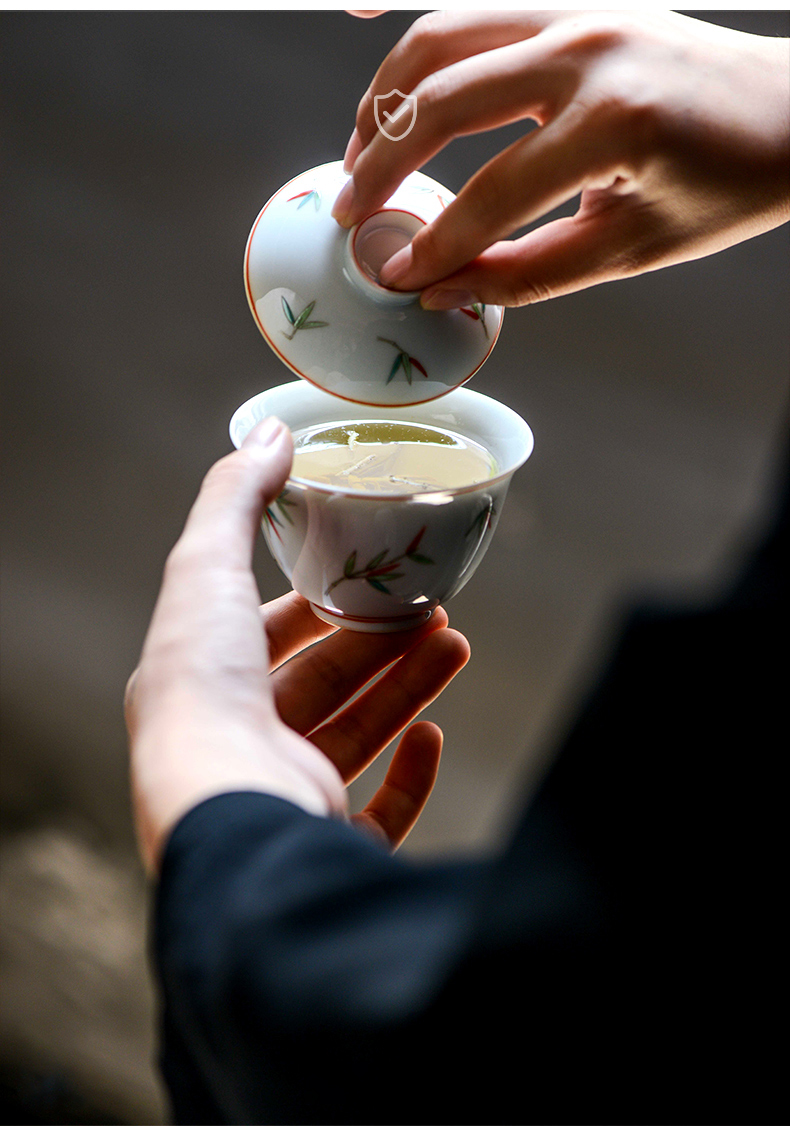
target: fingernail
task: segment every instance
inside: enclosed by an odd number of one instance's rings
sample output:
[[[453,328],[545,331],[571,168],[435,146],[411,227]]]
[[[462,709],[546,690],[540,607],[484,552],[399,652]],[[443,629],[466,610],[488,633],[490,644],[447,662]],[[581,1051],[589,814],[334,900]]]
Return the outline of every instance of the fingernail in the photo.
[[[405,277],[411,267],[413,259],[412,247],[410,243],[398,251],[383,264],[379,272],[379,280],[382,285],[391,286],[399,282],[401,278]]]
[[[421,298],[422,307],[429,310],[448,310],[471,306],[478,302],[478,298],[469,291],[450,289],[438,290],[424,292]]]
[[[350,138],[345,151],[343,167],[346,173],[350,175],[357,157],[362,149],[362,142],[358,130],[355,128]]]
[[[286,429],[285,424],[275,416],[268,416],[254,427],[243,444],[264,447],[271,446]]]
[[[353,179],[349,179],[338,195],[332,210],[332,216],[342,227],[350,227],[354,224],[348,218],[351,213],[354,204],[355,196],[355,191]]]

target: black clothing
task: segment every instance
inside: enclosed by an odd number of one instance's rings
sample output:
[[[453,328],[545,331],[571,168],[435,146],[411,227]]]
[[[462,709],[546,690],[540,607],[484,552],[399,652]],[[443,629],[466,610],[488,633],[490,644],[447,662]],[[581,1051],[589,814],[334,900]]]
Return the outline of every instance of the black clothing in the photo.
[[[721,605],[692,612],[640,612],[630,622],[613,661],[503,854],[484,860],[424,863],[393,856],[344,822],[314,817],[279,799],[249,792],[215,797],[190,812],[175,829],[166,850],[156,904],[155,953],[163,997],[163,1067],[178,1123],[203,1123],[777,1123],[786,1119],[780,1068],[783,963],[779,956],[782,883],[780,762],[786,745],[787,507],[778,528],[739,587]]]

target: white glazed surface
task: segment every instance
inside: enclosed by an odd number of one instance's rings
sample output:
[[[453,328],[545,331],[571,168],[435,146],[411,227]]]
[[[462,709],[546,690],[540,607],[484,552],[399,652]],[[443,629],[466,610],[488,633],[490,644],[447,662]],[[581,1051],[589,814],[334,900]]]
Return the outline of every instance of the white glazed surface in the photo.
[[[466,389],[458,389],[431,403],[398,409],[395,413],[399,421],[428,423],[460,432],[488,447],[500,467],[496,478],[460,489],[411,495],[376,495],[316,485],[291,477],[281,495],[267,510],[262,526],[270,552],[295,589],[311,602],[318,615],[345,627],[376,632],[414,627],[460,590],[475,572],[491,540],[513,474],[532,454],[532,431],[516,413],[498,402]],[[393,418],[392,409],[368,407],[356,408],[300,380],[264,391],[238,408],[230,423],[231,442],[238,448],[246,435],[265,415],[276,414],[294,431],[313,424],[360,418]]]
[[[498,338],[503,316],[502,307],[477,305],[461,310],[431,312],[421,309],[417,294],[403,294],[382,287],[359,267],[355,241],[359,228],[347,232],[330,216],[334,201],[348,179],[339,161],[303,172],[275,193],[262,209],[251,230],[244,255],[244,280],[249,306],[260,332],[283,362],[299,376],[337,396],[356,403],[401,405],[431,400],[468,381],[486,360]],[[379,214],[382,222],[405,222],[412,230],[436,217],[455,196],[425,174],[416,171],[403,182]],[[360,232],[360,242],[370,227],[370,217]]]

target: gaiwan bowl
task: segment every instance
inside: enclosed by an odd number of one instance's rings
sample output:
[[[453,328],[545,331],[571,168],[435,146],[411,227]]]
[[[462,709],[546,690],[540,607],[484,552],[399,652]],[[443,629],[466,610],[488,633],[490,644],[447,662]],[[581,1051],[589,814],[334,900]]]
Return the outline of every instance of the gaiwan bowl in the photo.
[[[359,631],[384,632],[413,628],[428,620],[435,609],[458,593],[474,574],[492,539],[513,474],[531,455],[534,435],[519,414],[495,400],[465,388],[456,389],[433,401],[395,409],[383,407],[349,408],[349,404],[301,379],[265,390],[238,408],[230,423],[231,442],[237,449],[254,426],[268,415],[276,415],[294,432],[325,423],[342,423],[358,418],[433,426],[452,431],[482,445],[494,457],[494,475],[475,485],[415,493],[377,494],[315,483],[292,475],[280,495],[265,512],[261,528],[271,554],[295,590],[304,596],[322,621]]]

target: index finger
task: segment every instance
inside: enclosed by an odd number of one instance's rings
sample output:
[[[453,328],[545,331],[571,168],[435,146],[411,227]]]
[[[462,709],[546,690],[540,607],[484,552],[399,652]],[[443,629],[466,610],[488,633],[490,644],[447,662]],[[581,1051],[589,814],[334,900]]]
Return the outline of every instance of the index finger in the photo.
[[[424,164],[456,136],[489,130],[523,118],[546,119],[546,102],[557,100],[558,89],[568,85],[562,68],[550,74],[540,64],[551,49],[550,43],[543,50],[536,42],[536,34],[546,26],[548,14],[505,13],[493,20],[488,13],[435,13],[420,19],[388,56],[360,104],[355,132],[346,151],[347,171],[353,163],[352,177],[334,203],[333,216],[345,227],[353,226],[386,202],[406,176]],[[379,127],[375,108],[378,98],[391,94],[412,95],[417,100],[413,127],[401,138],[392,138]]]
[[[403,94],[411,93],[421,81],[437,71],[469,57],[530,37],[545,27],[550,17],[556,17],[557,13],[466,11],[439,11],[425,14],[416,21],[385,58],[360,102],[356,118],[356,130],[359,140],[359,148],[363,150],[376,134],[374,108],[376,96],[385,95],[395,90]]]
[[[351,227],[384,204],[405,178],[459,136],[490,131],[518,121],[532,121],[544,126],[559,116],[572,99],[578,85],[570,66],[557,66],[556,59],[564,38],[559,28],[555,33],[510,43],[453,63],[423,80],[415,89],[416,108],[411,129],[396,142],[380,129],[356,158],[352,175],[335,202],[332,214],[343,227]]]

